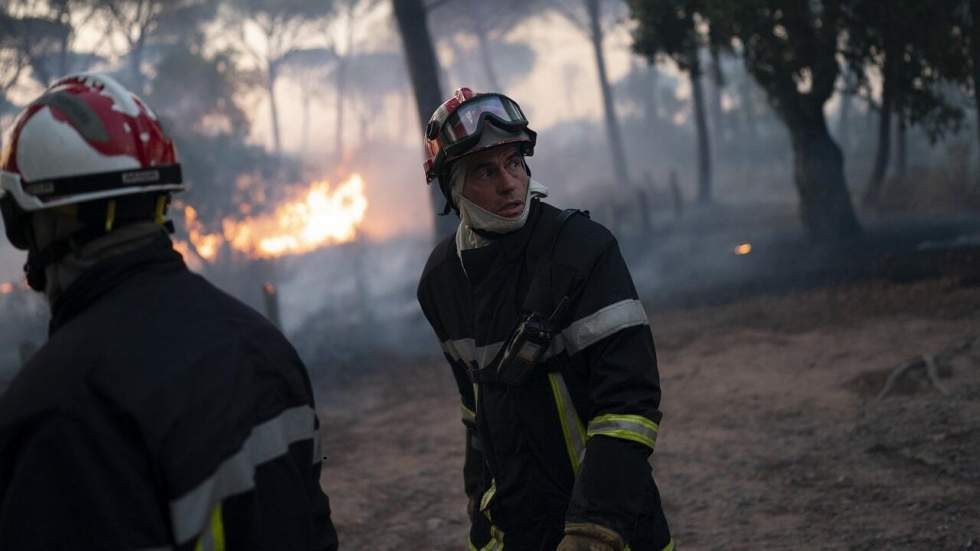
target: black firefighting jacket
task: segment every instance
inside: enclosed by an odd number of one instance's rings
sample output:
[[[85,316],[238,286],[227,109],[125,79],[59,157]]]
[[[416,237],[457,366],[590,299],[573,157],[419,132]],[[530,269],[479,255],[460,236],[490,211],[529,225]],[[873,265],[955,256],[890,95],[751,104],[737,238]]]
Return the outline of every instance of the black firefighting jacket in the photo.
[[[468,432],[467,458],[482,457],[482,485],[468,484],[467,493],[480,495],[480,514],[474,515],[469,544],[472,550],[554,550],[566,522],[593,522],[618,531],[634,551],[660,550],[673,547],[648,459],[654,448],[661,418],[659,404],[661,395],[654,346],[646,315],[613,235],[582,214],[564,218],[560,210],[535,200],[526,225],[521,230],[494,238],[490,245],[457,253],[453,236],[439,244],[428,259],[418,290],[419,303],[437,335],[453,371],[462,399],[462,416]],[[503,384],[495,374],[494,360],[528,310],[551,316],[565,295],[572,299],[557,323],[560,329],[543,358],[521,385]]]
[[[33,550],[87,549],[110,550],[251,550],[255,549],[336,550],[337,541],[326,496],[321,489],[318,427],[309,379],[300,359],[281,333],[261,316],[188,270],[165,236],[151,246],[104,261],[81,275],[55,305],[48,343],[25,366],[0,399],[0,549]]]

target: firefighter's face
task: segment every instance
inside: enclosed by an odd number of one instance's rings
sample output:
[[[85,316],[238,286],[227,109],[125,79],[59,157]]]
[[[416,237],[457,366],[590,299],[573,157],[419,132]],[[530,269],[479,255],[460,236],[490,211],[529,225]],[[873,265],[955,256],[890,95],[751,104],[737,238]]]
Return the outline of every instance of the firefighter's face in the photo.
[[[529,178],[518,144],[506,144],[472,154],[469,162],[462,194],[468,199],[482,208],[499,216],[510,218],[520,216],[523,211],[529,183]]]

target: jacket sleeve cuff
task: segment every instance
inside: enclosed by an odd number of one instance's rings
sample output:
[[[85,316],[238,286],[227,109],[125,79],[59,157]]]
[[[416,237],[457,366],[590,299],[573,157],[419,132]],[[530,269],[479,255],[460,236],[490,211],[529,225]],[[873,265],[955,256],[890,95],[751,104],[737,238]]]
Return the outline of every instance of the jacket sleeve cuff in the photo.
[[[596,436],[589,439],[584,461],[575,483],[566,518],[566,524],[591,523],[606,527],[627,538],[633,533],[636,521],[644,509],[648,482],[651,478],[648,460],[650,449],[644,444],[626,439]]]

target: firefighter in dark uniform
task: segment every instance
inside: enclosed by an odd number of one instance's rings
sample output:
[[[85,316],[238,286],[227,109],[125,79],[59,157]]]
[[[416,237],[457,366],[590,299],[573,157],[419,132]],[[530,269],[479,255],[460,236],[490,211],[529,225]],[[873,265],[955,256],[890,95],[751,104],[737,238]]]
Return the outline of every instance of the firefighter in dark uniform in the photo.
[[[436,180],[461,221],[455,233],[436,246],[425,267],[418,289],[419,302],[442,345],[459,387],[463,422],[467,429],[464,481],[470,505],[469,549],[529,551],[658,551],[674,549],[648,459],[654,450],[661,417],[659,406],[661,394],[653,341],[646,315],[613,235],[579,211],[563,211],[541,201],[548,191],[531,177],[524,158],[532,154],[536,138],[518,104],[501,94],[477,94],[463,87],[435,112],[426,129],[428,180]]]
[[[32,289],[44,292],[51,305],[50,339],[18,374],[0,400],[0,550],[336,550],[337,540],[326,495],[321,491],[318,426],[309,378],[298,355],[278,330],[258,314],[189,271],[169,240],[165,215],[171,192],[184,189],[173,145],[144,103],[106,75],[82,74],[61,78],[18,116],[0,159],[0,201],[6,233],[13,245],[28,251],[27,280]]]

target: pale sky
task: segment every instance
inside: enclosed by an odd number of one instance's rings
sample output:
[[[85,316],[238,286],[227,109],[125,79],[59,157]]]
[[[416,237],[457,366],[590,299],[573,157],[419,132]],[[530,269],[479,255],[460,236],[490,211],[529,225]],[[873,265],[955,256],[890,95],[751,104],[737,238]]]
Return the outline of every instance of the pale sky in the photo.
[[[544,129],[564,119],[579,118],[598,120],[601,115],[602,106],[592,47],[585,35],[562,18],[535,16],[507,36],[510,40],[529,37],[537,58],[533,70],[526,77],[512,85],[506,92],[521,104],[536,129]],[[300,149],[302,136],[298,130],[302,125],[302,112],[300,108],[300,92],[297,85],[284,77],[277,88],[283,143],[285,150],[296,152]],[[606,37],[605,48],[608,75],[611,81],[619,80],[629,71],[631,54],[628,45],[629,38],[626,29],[620,27],[617,33]],[[332,147],[333,140],[334,116],[332,101],[313,105],[312,119],[316,121],[311,136],[311,143]],[[257,143],[270,144],[268,101],[263,97],[256,103],[251,137]],[[444,95],[449,95],[454,89],[468,83],[448,82],[443,84]],[[570,114],[565,89],[568,84],[574,89],[574,103]],[[382,12],[374,17],[375,24],[384,25],[389,5],[385,3]],[[444,61],[451,55],[444,45],[437,54]],[[419,143],[420,137],[406,137],[406,143]],[[414,103],[410,103],[412,121],[416,120]],[[361,49],[379,49],[377,45],[368,44]],[[576,67],[569,81],[568,66]],[[392,43],[383,44],[390,52]],[[679,94],[686,95],[686,90],[679,90]],[[394,46],[401,48],[397,41]]]

